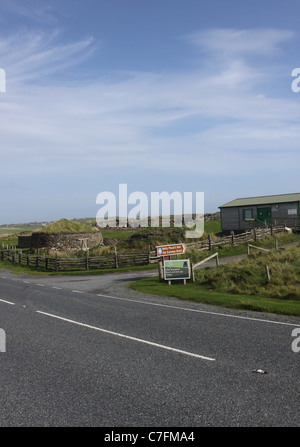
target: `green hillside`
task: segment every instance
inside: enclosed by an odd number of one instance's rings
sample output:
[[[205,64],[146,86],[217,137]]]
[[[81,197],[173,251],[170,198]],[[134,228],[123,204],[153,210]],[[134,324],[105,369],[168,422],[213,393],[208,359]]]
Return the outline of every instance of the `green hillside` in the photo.
[[[80,233],[93,232],[97,232],[99,231],[97,227],[93,227],[79,222],[71,221],[67,219],[61,219],[40,229],[34,231],[33,233],[45,233],[49,234],[68,233]]]

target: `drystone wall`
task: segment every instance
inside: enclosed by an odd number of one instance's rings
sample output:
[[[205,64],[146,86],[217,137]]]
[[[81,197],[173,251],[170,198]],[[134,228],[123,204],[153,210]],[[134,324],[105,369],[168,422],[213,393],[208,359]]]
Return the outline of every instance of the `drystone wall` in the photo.
[[[103,244],[103,238],[101,232],[91,232],[87,233],[71,233],[63,234],[65,233],[56,234],[34,233],[30,236],[19,236],[18,241],[18,248],[51,249],[65,252],[70,251],[90,249],[98,246]]]

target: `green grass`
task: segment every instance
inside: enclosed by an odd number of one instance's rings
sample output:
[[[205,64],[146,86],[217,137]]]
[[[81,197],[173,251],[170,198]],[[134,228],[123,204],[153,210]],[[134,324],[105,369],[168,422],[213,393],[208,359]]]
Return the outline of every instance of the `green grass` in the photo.
[[[7,235],[21,234],[21,233],[25,232],[29,232],[31,233],[33,231],[42,228],[39,226],[23,225],[20,225],[11,227],[0,226],[0,237]]]
[[[102,233],[103,238],[113,239],[124,240],[128,239],[131,236],[137,232],[135,230],[129,231],[131,230],[103,230]]]
[[[218,269],[203,269],[195,271],[195,276],[197,283],[219,291],[234,294],[259,295],[271,298],[299,301],[300,305],[300,246],[265,253],[257,253],[239,262],[220,266]],[[269,267],[271,278],[270,282],[267,282],[265,265]]]
[[[75,221],[71,221],[67,219],[62,219],[60,220],[34,231],[36,233],[56,234],[61,233],[75,233],[94,232],[98,232],[99,230],[97,227],[84,224],[80,222]]]
[[[158,278],[144,279],[133,283],[129,286],[140,292],[166,296],[170,296],[182,299],[231,308],[289,315],[300,316],[300,246],[264,253],[257,253],[241,261],[215,267],[195,270],[195,283],[188,282],[185,286],[176,281],[170,286],[165,282],[159,282]],[[265,269],[266,264],[270,268],[271,281],[267,284]],[[264,241],[267,246],[269,241]]]
[[[95,269],[86,271],[52,272],[49,273],[49,276],[58,276],[56,275],[65,276],[93,276],[93,275],[97,276],[107,274],[123,273],[132,272],[146,271],[157,270],[157,265],[151,264],[150,265],[132,266],[115,268],[113,269]]]
[[[0,235],[0,249],[2,249],[2,245],[3,245],[5,249],[7,245],[10,246],[17,246],[18,242],[18,235],[16,234],[13,234],[9,235]]]
[[[167,244],[183,242],[185,238],[185,232],[184,228],[174,228],[172,227],[168,228],[164,228],[160,227],[154,228],[148,227],[150,228],[142,228],[136,231],[126,240],[121,241],[118,245],[118,250],[127,249],[136,250],[148,250],[149,246],[153,250],[158,245],[163,245]]]
[[[47,275],[47,273],[45,269],[38,268],[30,266],[28,266],[25,264],[21,264],[14,262],[6,260],[0,260],[0,269],[16,274],[24,274],[40,276],[41,275]]]
[[[221,232],[222,231],[221,224],[221,219],[219,218],[220,219],[215,219],[207,221],[204,222],[204,231],[209,234],[216,234]]]
[[[102,230],[103,238],[118,239],[120,242],[117,249],[141,249],[148,250],[149,244],[154,251],[155,246],[160,245],[182,242],[192,242],[193,240],[186,240],[185,237],[186,227],[181,228],[172,226],[169,228],[165,228],[161,227],[152,227],[142,228],[135,230],[122,230],[114,229]],[[201,239],[207,238],[207,234],[215,234],[221,232],[221,219],[215,219],[210,221],[205,222],[205,227],[204,225],[205,233]]]
[[[129,287],[138,292],[155,295],[172,297],[190,301],[228,308],[261,312],[272,313],[294,316],[300,316],[300,301],[284,301],[279,299],[269,298],[260,295],[250,296],[246,294],[234,294],[216,291],[206,286],[200,285],[196,283],[188,283],[185,285],[178,283],[173,283],[169,287],[168,283],[163,282],[159,282],[158,277],[152,277],[130,283]]]
[[[109,269],[98,269],[79,271],[62,271],[60,272],[50,271],[43,268],[38,268],[24,264],[15,263],[11,261],[4,260],[0,260],[0,268],[15,274],[43,276],[74,276],[101,275],[111,273],[120,273],[144,271],[153,270],[157,270],[157,265],[154,264],[138,266],[134,266]]]
[[[218,252],[219,258],[224,258],[226,257],[239,255],[247,253],[247,243],[242,244],[222,246],[214,245],[212,251],[193,249],[187,249],[185,254],[179,257],[184,258],[189,258],[191,262],[196,263],[217,252]],[[291,234],[283,233],[276,235],[278,242],[279,246],[292,243],[300,242],[299,234]],[[260,247],[264,248],[271,249],[275,247],[275,240],[273,236],[268,236],[264,238],[255,242],[253,241],[249,241],[250,244]]]

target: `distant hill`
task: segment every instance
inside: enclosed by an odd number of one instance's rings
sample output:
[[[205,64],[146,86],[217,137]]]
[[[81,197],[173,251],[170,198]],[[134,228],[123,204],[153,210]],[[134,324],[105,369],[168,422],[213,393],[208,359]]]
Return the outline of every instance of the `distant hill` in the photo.
[[[45,226],[37,230],[33,231],[33,233],[60,234],[61,233],[80,233],[97,232],[99,231],[97,227],[93,227],[79,222],[71,221],[67,219],[62,219]]]

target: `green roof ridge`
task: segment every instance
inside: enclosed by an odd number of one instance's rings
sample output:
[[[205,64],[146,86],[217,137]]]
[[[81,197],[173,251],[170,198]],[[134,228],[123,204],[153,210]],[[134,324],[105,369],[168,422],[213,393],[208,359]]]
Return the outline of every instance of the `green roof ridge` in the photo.
[[[265,204],[275,204],[280,203],[300,201],[300,193],[291,193],[289,194],[282,194],[262,196],[252,197],[238,198],[231,201],[223,205],[219,206],[219,208],[228,207],[241,206],[245,206]]]

